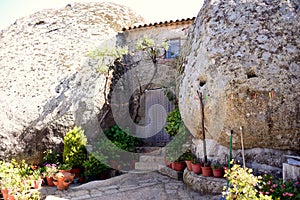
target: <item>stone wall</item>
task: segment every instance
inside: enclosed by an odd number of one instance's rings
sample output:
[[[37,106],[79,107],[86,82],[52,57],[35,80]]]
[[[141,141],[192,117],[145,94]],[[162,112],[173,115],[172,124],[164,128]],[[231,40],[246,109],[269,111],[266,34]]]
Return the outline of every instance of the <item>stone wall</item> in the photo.
[[[98,123],[98,114],[104,102],[103,94],[105,77],[96,72],[97,63],[90,60],[87,56],[88,52],[102,45],[115,46],[117,32],[124,27],[128,27],[137,22],[143,22],[143,19],[127,8],[111,3],[88,3],[86,4],[73,4],[57,10],[51,9],[41,11],[17,20],[14,24],[1,32],[0,39],[0,65],[1,69],[0,82],[0,159],[12,157],[20,157],[30,160],[39,160],[44,149],[52,147],[57,150],[61,150],[63,146],[63,136],[74,125],[82,126],[89,137],[100,131]]]
[[[248,164],[257,162],[257,155],[262,156],[258,164],[274,164],[274,166],[281,167],[280,161],[283,154],[299,154],[300,148],[300,112],[299,108],[300,102],[300,67],[299,51],[300,39],[300,24],[299,1],[260,0],[248,1],[206,0],[195,22],[190,31],[180,60],[181,78],[179,96],[180,109],[185,124],[195,137],[194,141],[198,154],[202,154],[201,140],[202,136],[201,125],[200,105],[197,90],[203,93],[204,109],[204,119],[206,135],[208,142],[208,153],[210,157],[220,157],[228,152],[229,141],[228,132],[234,130],[233,148],[241,149],[240,136],[240,127],[242,127],[245,147],[249,151]],[[275,164],[272,159],[280,162]],[[271,152],[265,154],[266,150]]]

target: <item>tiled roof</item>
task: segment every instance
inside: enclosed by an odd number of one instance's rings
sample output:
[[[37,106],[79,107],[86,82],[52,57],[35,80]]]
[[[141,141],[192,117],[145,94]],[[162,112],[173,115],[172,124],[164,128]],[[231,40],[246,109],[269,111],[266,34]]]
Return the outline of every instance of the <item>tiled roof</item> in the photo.
[[[123,28],[122,31],[137,29],[142,28],[146,28],[154,26],[156,27],[161,26],[166,26],[174,24],[180,24],[185,23],[190,21],[194,21],[196,17],[192,17],[194,18],[189,18],[178,20],[180,19],[178,19],[174,21],[172,20],[168,21],[164,21],[152,23],[146,24],[134,25],[130,27],[127,28]]]

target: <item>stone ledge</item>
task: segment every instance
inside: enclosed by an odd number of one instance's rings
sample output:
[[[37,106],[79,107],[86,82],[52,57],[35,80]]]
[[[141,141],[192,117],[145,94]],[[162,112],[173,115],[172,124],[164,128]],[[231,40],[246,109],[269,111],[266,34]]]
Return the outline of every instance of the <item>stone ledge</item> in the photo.
[[[183,180],[183,172],[177,171],[174,170],[170,168],[163,165],[159,165],[158,168],[158,172],[171,178],[178,180]]]
[[[201,175],[197,175],[191,171],[185,169],[183,175],[183,180],[186,185],[190,188],[202,194],[211,194],[215,195],[216,194],[221,194],[224,186],[226,186],[226,179],[224,178],[204,177]]]

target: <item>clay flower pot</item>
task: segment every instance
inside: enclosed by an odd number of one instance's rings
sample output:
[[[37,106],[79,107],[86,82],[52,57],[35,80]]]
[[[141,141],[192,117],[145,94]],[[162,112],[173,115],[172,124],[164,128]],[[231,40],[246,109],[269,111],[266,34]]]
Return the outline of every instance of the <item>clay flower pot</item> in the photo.
[[[79,177],[80,172],[81,172],[80,168],[72,168],[70,171],[70,173],[75,174],[75,177]]]
[[[40,180],[34,180],[34,189],[41,189],[43,180],[42,179]]]
[[[183,171],[185,167],[184,162],[173,162],[172,165],[172,169],[174,169],[176,171]]]
[[[196,164],[193,163],[191,164],[192,170],[195,174],[201,174],[202,170],[201,169],[202,165],[200,163],[196,163]]]
[[[11,191],[8,189],[1,189],[1,192],[4,200],[14,200],[15,199],[13,195],[10,194]]]
[[[56,185],[58,190],[64,190],[68,189],[69,186],[72,182],[75,176],[75,174],[71,174],[70,172],[57,172],[59,173],[55,174],[53,183],[55,184],[53,185]]]
[[[186,160],[185,162],[188,170],[191,171],[192,171],[192,161],[190,160]]]
[[[215,168],[217,169],[213,169],[213,176],[217,178],[222,178],[224,176],[224,172],[223,168]]]
[[[49,186],[54,186],[53,179],[53,177],[46,177],[48,187]]]
[[[207,177],[212,176],[212,170],[211,166],[206,166],[208,167],[201,167],[202,172],[202,176],[203,176]]]

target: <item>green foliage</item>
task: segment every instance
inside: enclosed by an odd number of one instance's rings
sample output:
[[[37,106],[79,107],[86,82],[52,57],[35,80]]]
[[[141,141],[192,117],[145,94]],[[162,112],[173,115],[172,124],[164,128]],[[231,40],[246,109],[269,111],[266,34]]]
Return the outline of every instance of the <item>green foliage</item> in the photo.
[[[0,178],[1,182],[0,187],[2,189],[8,189],[10,190],[10,194],[14,196],[14,199],[19,200],[23,200],[40,199],[40,192],[37,190],[32,190],[31,187],[31,183],[35,180],[41,180],[41,169],[35,169],[35,166],[31,166],[29,165],[23,160],[19,163],[14,159],[13,159],[9,162],[0,161]],[[23,181],[26,180],[27,184]]]
[[[196,154],[195,156],[192,152],[188,151],[189,152],[185,152],[182,156],[183,160],[190,161],[194,161],[192,160],[196,159]]]
[[[108,72],[108,70],[114,66],[114,62],[117,60],[121,60],[124,55],[128,54],[128,47],[121,47],[113,48],[106,46],[108,47],[105,47],[99,48],[89,52],[87,56],[94,60],[97,60],[99,64],[98,67],[97,71],[102,74]]]
[[[58,165],[60,162],[60,157],[59,153],[56,152],[51,149],[48,150],[43,152],[44,154],[44,156],[42,162],[44,164],[54,164]]]
[[[218,163],[219,162],[215,162],[211,164],[212,169],[222,169],[223,168],[222,164]]]
[[[104,133],[108,139],[112,142],[117,146],[122,149],[130,152],[134,152],[135,151],[135,147],[140,145],[141,144],[141,140],[129,134],[129,130],[127,128],[124,132],[118,125],[114,125],[114,126],[105,131]]]
[[[140,50],[147,53],[149,55],[153,62],[156,62],[158,57],[164,55],[166,50],[168,49],[168,45],[167,42],[162,42],[160,45],[156,44],[155,44],[154,40],[151,39],[145,36],[139,40],[138,41],[136,47],[137,50]]]
[[[188,140],[188,133],[183,123],[181,122],[176,136],[166,147],[166,156],[167,160],[172,161],[178,161],[182,159],[182,155],[184,154],[183,146]]]
[[[167,125],[165,127],[166,132],[171,136],[174,136],[178,133],[179,129],[182,125],[182,121],[179,109],[177,108],[170,112],[167,117]]]
[[[231,199],[240,200],[249,200],[247,199],[256,200],[272,200],[272,197],[263,194],[258,192],[258,187],[261,182],[262,177],[257,177],[252,174],[252,169],[247,168],[243,168],[236,164],[234,164],[232,168],[225,173],[225,177],[227,177],[230,185],[227,192],[225,190],[222,195],[226,195],[226,200],[233,200]],[[226,190],[226,188],[223,189]]]
[[[288,200],[295,200],[300,199],[300,180],[288,180],[284,182],[283,181],[282,179],[275,180],[273,176],[266,174],[263,176],[263,180],[261,184],[260,191],[263,194],[272,196],[273,199]]]
[[[87,139],[85,135],[83,130],[79,127],[76,126],[68,132],[65,136],[64,138],[64,142],[63,159],[64,163],[69,165],[72,167],[82,167],[82,163],[86,160],[87,156],[87,152],[86,147],[87,143]]]
[[[72,168],[73,167],[68,164],[64,163],[65,164],[60,164],[58,167],[59,170],[71,170]]]
[[[85,161],[83,165],[85,168],[85,174],[89,176],[92,175],[98,175],[105,171],[105,170],[109,168],[108,167],[93,155],[90,155],[88,160]]]
[[[44,170],[45,169],[43,173],[44,177],[52,177],[58,170],[57,165],[55,164],[47,164],[44,166]]]

